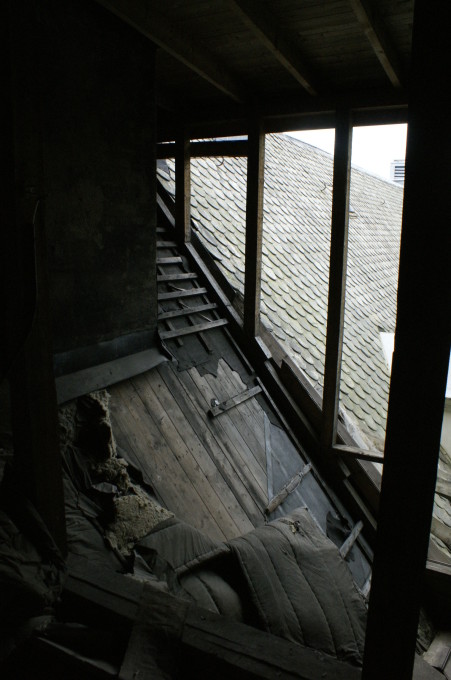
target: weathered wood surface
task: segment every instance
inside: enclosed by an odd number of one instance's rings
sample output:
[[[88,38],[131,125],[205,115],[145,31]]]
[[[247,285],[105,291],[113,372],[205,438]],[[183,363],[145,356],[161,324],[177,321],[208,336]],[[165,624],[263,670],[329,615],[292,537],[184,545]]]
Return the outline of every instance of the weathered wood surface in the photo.
[[[198,295],[202,295],[207,293],[207,289],[203,287],[195,287],[185,290],[158,293],[158,301],[175,300],[181,298],[192,297]]]
[[[236,406],[251,398],[262,391],[260,386],[256,386],[238,394],[224,401],[217,405],[212,407],[208,412],[211,417],[216,417]]]
[[[162,283],[167,282],[187,280],[196,279],[198,274],[192,273],[181,272],[179,273],[167,274],[163,274],[157,275],[157,283]]]
[[[312,465],[309,463],[286,484],[269,502],[265,510],[265,514],[270,514],[283,503],[286,498],[297,488],[304,478],[312,469]]]
[[[55,379],[58,405],[75,398],[93,391],[104,388],[143,372],[149,370],[166,359],[159,350],[152,349],[144,351],[72,373]]]
[[[290,642],[246,625],[220,616],[177,598],[159,589],[113,573],[100,573],[86,561],[71,567],[64,592],[84,602],[88,601],[127,625],[134,624],[129,645],[121,671],[123,680],[140,677],[151,671],[156,674],[150,677],[163,678],[171,677],[165,664],[180,661],[183,652],[189,652],[189,664],[185,668],[186,672],[197,671],[202,679],[207,677],[206,672],[213,673],[212,677],[262,678],[286,680],[359,680],[360,669],[310,648]]]
[[[332,447],[332,451],[337,454],[353,458],[374,462],[383,463],[384,458],[384,454],[382,452],[375,450],[370,450],[362,449],[358,447],[354,447],[345,445],[339,445],[337,444]]]
[[[351,550],[353,546],[361,532],[363,528],[363,522],[359,520],[353,528],[350,534],[346,539],[340,548],[340,554],[344,560]]]
[[[121,384],[110,387],[113,427],[119,444],[132,458],[134,464],[144,470],[146,478],[156,491],[163,504],[185,520],[214,538],[221,540],[245,533],[263,522],[263,508],[266,503],[266,493],[261,486],[266,484],[263,471],[248,449],[246,462],[246,442],[237,430],[240,420],[234,425],[225,414],[216,424],[206,417],[210,386],[195,370],[179,372],[168,364]]]
[[[218,319],[180,328],[174,328],[173,330],[165,331],[160,331],[159,334],[161,339],[168,339],[175,338],[195,333],[200,333],[210,329],[215,328],[226,325],[229,322],[225,319]]]
[[[175,318],[181,316],[185,316],[199,313],[205,311],[212,310],[217,308],[217,303],[207,303],[199,305],[192,307],[184,307],[180,309],[164,312],[160,312],[158,315],[158,319],[159,321],[170,318]]]

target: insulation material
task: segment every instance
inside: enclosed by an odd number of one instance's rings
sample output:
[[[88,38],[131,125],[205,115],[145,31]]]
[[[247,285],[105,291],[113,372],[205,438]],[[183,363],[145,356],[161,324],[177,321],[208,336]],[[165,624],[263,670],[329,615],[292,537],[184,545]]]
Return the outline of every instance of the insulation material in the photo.
[[[246,535],[232,540],[230,545],[238,560],[248,586],[263,628],[273,634],[314,648],[352,663],[360,664],[362,660],[366,619],[366,609],[363,598],[357,591],[350,574],[336,547],[321,532],[305,508],[300,508],[288,517],[277,520]]]
[[[110,545],[124,554],[130,554],[137,542],[163,521],[173,517],[173,513],[162,507],[136,488],[134,495],[121,496],[114,499],[115,519],[108,527],[106,531],[106,537]]]

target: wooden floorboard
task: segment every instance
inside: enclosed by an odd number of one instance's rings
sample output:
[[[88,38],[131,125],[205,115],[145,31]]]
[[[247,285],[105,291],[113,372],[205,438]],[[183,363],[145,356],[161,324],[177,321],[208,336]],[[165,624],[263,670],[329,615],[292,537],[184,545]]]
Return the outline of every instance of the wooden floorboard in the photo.
[[[264,474],[266,473],[266,465],[263,410],[261,408],[255,398],[236,406],[236,407],[227,412],[236,429],[244,435],[249,448]],[[242,381],[238,373],[234,371],[221,359],[218,365],[218,373],[217,378],[212,375],[205,376],[207,380],[214,390],[216,388],[226,390],[227,396],[219,401],[224,401],[228,398],[232,397],[246,389],[246,385]],[[255,405],[259,408],[260,412],[257,418],[255,412]]]
[[[267,493],[266,482],[266,474],[257,463],[243,435],[237,430],[228,413],[219,418],[213,419],[208,423],[212,431],[225,445],[234,457],[236,464],[247,484],[251,494],[255,494],[254,498],[259,506],[266,497]],[[184,383],[188,382],[188,390],[193,390],[189,383],[189,378],[197,389],[193,391],[194,396],[200,401],[202,409],[207,412],[212,400],[216,396],[205,378],[200,375],[195,367],[181,374],[181,379]]]
[[[257,451],[265,452],[264,416],[264,412],[257,398],[253,398],[238,407],[238,412],[245,413],[252,419],[252,428],[259,444]],[[220,360],[218,367],[218,378],[225,374],[231,382],[235,389],[239,392],[244,384],[239,374],[235,371],[231,370],[225,361]],[[264,468],[265,466],[264,458],[260,462]]]
[[[232,444],[229,442],[225,443],[222,437],[212,431],[210,422],[206,414],[204,403],[200,400],[196,387],[188,375],[180,374],[170,366],[166,365],[162,371],[157,371],[168,386],[175,400],[181,409],[190,413],[190,421],[198,436],[204,442],[206,454],[211,456],[224,481],[230,488],[242,513],[249,523],[247,530],[262,523],[264,518],[263,511],[264,507],[261,501],[259,492],[255,492],[260,501],[255,501],[253,495],[249,493],[249,488],[242,476],[242,470],[235,464],[236,452],[231,455]],[[180,379],[184,375],[184,380]]]
[[[158,492],[166,507],[178,516],[204,532],[213,539],[223,540],[227,537],[211,514],[203,499],[186,475],[175,455],[160,432],[157,424],[130,380],[110,390],[113,404],[119,399],[128,410],[131,417],[125,417],[125,427],[130,429],[134,434],[135,450],[136,459],[140,462],[140,468],[147,473],[152,485]],[[117,423],[117,409],[113,406],[112,410],[114,431]]]
[[[202,497],[212,516],[228,538],[240,535],[251,528],[248,521],[243,521],[241,510],[230,488],[224,481],[211,457],[206,451],[206,444],[199,439],[191,424],[189,414],[181,410],[166,385],[157,372],[150,372],[133,381],[133,382],[147,408],[151,411],[158,424],[160,431],[175,454],[187,477]]]

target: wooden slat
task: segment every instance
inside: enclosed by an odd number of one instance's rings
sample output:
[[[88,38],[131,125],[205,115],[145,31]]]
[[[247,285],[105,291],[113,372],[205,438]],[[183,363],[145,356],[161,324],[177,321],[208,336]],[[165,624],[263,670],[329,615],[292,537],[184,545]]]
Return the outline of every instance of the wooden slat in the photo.
[[[201,332],[226,325],[228,323],[226,319],[219,319],[206,322],[168,331],[159,331],[160,338],[164,340],[167,339],[176,338],[187,335]]]
[[[159,240],[161,241],[157,241],[157,248],[163,249],[166,248],[173,248],[177,246],[177,243],[174,241],[169,241]]]
[[[248,337],[254,337],[259,334],[260,314],[261,280],[262,250],[263,201],[264,181],[264,150],[265,138],[261,121],[252,120],[250,125],[249,132],[249,152],[247,170],[246,223],[245,265],[244,310],[243,328]]]
[[[262,391],[260,386],[256,386],[237,395],[209,409],[208,414],[212,417],[216,417],[236,406],[251,398]]]
[[[191,296],[203,295],[207,293],[207,289],[203,287],[193,288],[181,291],[166,292],[162,293],[158,293],[158,301],[176,300],[180,298],[193,297]]]
[[[204,311],[212,310],[217,308],[217,303],[207,303],[191,307],[187,307],[180,309],[164,312],[160,312],[158,315],[158,321],[170,318],[174,318],[182,316],[197,314]]]
[[[373,462],[383,463],[384,459],[384,454],[376,450],[366,450],[358,447],[354,447],[345,445],[337,445],[339,444],[333,446],[332,451],[333,453],[356,459],[365,460]]]
[[[336,680],[360,680],[360,669],[325,654],[320,654],[314,649],[290,642],[242,623],[215,614],[169,594],[149,584],[134,583],[122,575],[114,574],[115,579],[103,577],[96,568],[86,561],[79,574],[71,573],[65,584],[66,592],[84,602],[94,601],[100,609],[112,617],[116,617],[118,608],[123,620],[128,626],[138,619],[140,629],[151,642],[153,648],[153,634],[157,634],[165,657],[169,651],[175,659],[183,658],[181,647],[190,654],[186,657],[184,675],[191,677],[205,677],[205,669],[209,669],[211,676],[223,680],[233,677],[242,678],[260,678],[286,680],[316,680],[320,678],[330,678]],[[134,660],[132,677],[148,677],[145,672],[149,658],[143,642],[137,645],[132,632],[132,645],[139,654]],[[142,597],[136,603],[138,592]]]
[[[359,520],[353,528],[350,534],[346,539],[340,548],[340,554],[343,559],[345,559],[349,553],[361,532],[363,528],[363,522]]]
[[[266,461],[263,414],[260,408],[260,418],[256,417],[249,411],[249,405],[256,400],[252,399],[241,403],[221,417],[232,424],[241,435],[257,465],[260,474],[264,483],[262,488],[266,489]],[[244,384],[238,374],[230,369],[227,363],[221,359],[218,364],[217,377],[211,374],[206,374],[204,380],[210,387],[214,398],[218,400],[224,400],[224,397],[238,389],[243,392]]]
[[[304,478],[312,469],[312,465],[308,462],[301,471],[294,476],[283,488],[283,489],[272,498],[265,509],[265,514],[270,514],[285,501],[286,498],[297,488]]]
[[[297,45],[286,36],[277,26],[277,20],[265,12],[265,7],[257,0],[229,0],[229,4],[231,4],[239,15],[241,19],[278,61],[310,95],[317,95],[317,87],[314,83],[314,79],[310,72],[311,70],[307,65],[299,52]]]
[[[399,58],[389,38],[380,18],[377,13],[374,0],[350,0],[350,3],[361,26],[384,70],[393,86],[397,87],[401,87],[401,70]]]
[[[176,281],[188,280],[192,280],[197,278],[197,274],[189,272],[190,273],[182,272],[184,273],[169,274],[165,274],[157,275],[157,283],[162,283]]]
[[[270,421],[268,417],[265,412],[264,417],[265,448],[266,454],[266,462],[267,478],[268,500],[273,497],[273,473],[272,458],[271,435],[271,425]]]
[[[340,380],[345,298],[349,207],[352,128],[349,111],[340,111],[337,115],[335,137],[332,215],[328,304],[326,346],[321,437],[321,443],[328,452],[335,443],[336,435]]]
[[[215,664],[222,661],[226,664],[223,671],[224,675],[218,675],[219,670],[212,671],[212,677],[227,678],[233,677],[254,678],[264,678],[268,680],[318,680],[323,677],[335,680],[360,680],[360,669],[325,654],[319,654],[317,650],[290,642],[241,623],[215,615],[211,612],[190,608],[186,620],[181,641],[192,650],[197,649],[202,655],[203,666],[211,659]]]
[[[58,404],[64,403],[70,400],[93,391],[103,389],[116,383],[148,370],[162,362],[167,360],[158,349],[154,348],[123,357],[56,378],[56,385]]]
[[[180,379],[188,390],[192,390],[193,399],[198,403],[202,411],[202,416],[207,422],[209,428],[224,446],[230,461],[240,478],[245,480],[248,489],[247,493],[251,495],[263,517],[263,510],[266,500],[266,477],[265,473],[254,456],[246,437],[232,420],[231,414],[227,413],[221,418],[212,420],[205,417],[206,411],[215,394],[208,379],[208,374],[204,377],[194,368],[180,375]],[[192,389],[194,384],[197,389]]]
[[[224,65],[218,62],[214,56],[200,47],[198,42],[187,33],[177,29],[171,21],[165,18],[158,4],[150,4],[144,0],[96,0],[102,5],[115,14],[185,65],[235,101],[245,101],[245,88],[229,73]]]
[[[183,261],[181,257],[179,256],[172,256],[170,257],[161,257],[157,258],[156,262],[157,266],[160,266],[172,264],[181,264]]]

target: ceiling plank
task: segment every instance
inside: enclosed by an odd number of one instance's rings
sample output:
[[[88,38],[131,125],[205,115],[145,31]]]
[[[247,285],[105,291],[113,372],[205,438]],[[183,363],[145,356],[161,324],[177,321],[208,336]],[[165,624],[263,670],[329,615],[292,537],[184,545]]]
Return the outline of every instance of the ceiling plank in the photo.
[[[296,45],[283,34],[274,22],[272,17],[265,13],[260,0],[229,0],[229,3],[238,14],[247,27],[257,36],[260,41],[310,95],[316,95],[318,91],[310,70],[304,62]]]
[[[380,18],[369,0],[349,0],[355,14],[361,26],[384,70],[393,86],[398,88],[402,86],[401,68],[398,56],[386,32],[386,30]]]
[[[217,61],[215,57],[207,51],[201,48],[197,42],[189,37],[187,33],[183,33],[177,30],[165,16],[159,11],[157,6],[144,0],[95,0],[100,4],[147,37],[158,46],[167,52],[232,99],[242,103],[245,99],[245,89],[225,67]]]

